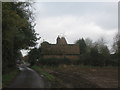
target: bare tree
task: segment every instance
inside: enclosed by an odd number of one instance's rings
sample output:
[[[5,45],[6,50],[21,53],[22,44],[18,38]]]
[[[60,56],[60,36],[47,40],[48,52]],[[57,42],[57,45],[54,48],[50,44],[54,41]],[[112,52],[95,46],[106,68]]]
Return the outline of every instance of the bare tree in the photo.
[[[114,53],[118,53],[118,52],[120,49],[120,34],[118,32],[113,39],[114,39],[113,46],[112,45],[112,50]]]

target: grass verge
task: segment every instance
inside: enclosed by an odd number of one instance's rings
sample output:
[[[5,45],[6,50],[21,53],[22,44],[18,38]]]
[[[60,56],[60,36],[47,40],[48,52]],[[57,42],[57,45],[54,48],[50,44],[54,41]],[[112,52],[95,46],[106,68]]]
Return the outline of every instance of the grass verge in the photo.
[[[2,88],[5,88],[9,85],[19,72],[16,68],[15,70],[12,71],[3,75],[2,76]]]
[[[55,77],[42,69],[40,66],[35,66],[37,65],[30,67],[40,74],[44,76],[47,80],[51,81],[55,81]]]

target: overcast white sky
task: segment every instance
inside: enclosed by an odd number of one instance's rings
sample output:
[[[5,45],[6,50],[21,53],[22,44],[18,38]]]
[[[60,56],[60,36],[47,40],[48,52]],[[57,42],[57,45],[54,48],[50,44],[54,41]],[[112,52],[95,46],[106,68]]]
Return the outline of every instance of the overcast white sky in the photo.
[[[89,38],[95,41],[102,37],[105,39],[109,46],[110,45],[111,45],[113,41],[113,38],[118,31],[118,3],[116,2],[37,2],[32,6],[36,9],[34,10],[36,23],[35,29],[38,34],[39,32],[39,36],[42,38],[38,41],[39,43],[43,42],[43,39],[48,42],[51,43],[55,44],[57,36],[63,34],[61,35],[65,36],[68,43],[71,44],[73,43],[80,38]]]

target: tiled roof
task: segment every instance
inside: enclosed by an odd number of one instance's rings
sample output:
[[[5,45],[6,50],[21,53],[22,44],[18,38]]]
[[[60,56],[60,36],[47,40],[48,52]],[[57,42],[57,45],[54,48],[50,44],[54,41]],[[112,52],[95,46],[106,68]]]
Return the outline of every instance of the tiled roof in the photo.
[[[61,45],[55,44],[50,44],[42,46],[41,47],[41,54],[46,55],[64,55],[62,54],[67,55],[69,54],[70,55],[80,54],[80,50],[78,45],[74,44]]]

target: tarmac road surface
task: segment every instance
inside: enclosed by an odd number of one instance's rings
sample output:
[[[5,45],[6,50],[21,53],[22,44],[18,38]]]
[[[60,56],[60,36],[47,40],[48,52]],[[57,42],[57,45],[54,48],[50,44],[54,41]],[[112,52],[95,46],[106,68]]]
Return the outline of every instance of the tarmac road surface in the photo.
[[[20,73],[11,84],[11,85],[7,87],[9,88],[45,88],[46,87],[44,78],[40,77],[40,75],[38,74],[33,70],[27,67],[24,67],[20,68],[21,72]]]

